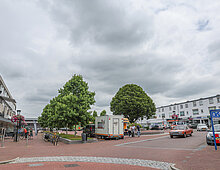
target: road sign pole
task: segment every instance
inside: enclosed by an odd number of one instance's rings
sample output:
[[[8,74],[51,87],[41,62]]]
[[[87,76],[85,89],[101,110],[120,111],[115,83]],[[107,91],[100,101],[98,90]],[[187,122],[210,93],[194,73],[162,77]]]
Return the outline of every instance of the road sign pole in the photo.
[[[212,110],[210,110],[211,121],[213,134],[214,142],[215,146],[215,150],[217,150],[217,148],[215,136],[214,126],[213,122],[213,118],[212,113],[213,115]]]

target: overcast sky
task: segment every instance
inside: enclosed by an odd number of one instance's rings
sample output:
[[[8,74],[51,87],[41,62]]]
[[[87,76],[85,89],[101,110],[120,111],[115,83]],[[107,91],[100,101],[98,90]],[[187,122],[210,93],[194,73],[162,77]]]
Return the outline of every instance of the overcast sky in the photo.
[[[36,117],[40,115],[45,105],[57,94],[57,90],[63,86],[74,74],[81,74],[89,85],[91,91],[96,91],[96,104],[92,107],[99,112],[105,108],[109,114],[110,101],[120,87],[128,83],[134,83],[141,86],[154,101],[157,107],[165,105],[219,94],[220,90],[220,11],[220,0],[195,0],[191,1],[185,0],[137,0],[133,1],[125,0],[41,0],[37,1],[23,0],[0,0],[0,73],[13,97],[17,102],[17,107],[27,117]]]

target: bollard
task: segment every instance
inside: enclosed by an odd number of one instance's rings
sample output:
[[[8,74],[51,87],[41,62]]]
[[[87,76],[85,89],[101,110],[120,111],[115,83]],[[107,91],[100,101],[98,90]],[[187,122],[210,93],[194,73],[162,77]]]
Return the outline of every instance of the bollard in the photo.
[[[26,145],[27,147],[28,145],[28,137],[29,135],[27,131]]]
[[[2,138],[1,147],[4,147],[4,143],[5,135],[5,129],[3,127],[2,132]]]
[[[82,138],[82,142],[85,143],[86,143],[87,139],[87,134],[85,133],[83,133],[81,134]]]

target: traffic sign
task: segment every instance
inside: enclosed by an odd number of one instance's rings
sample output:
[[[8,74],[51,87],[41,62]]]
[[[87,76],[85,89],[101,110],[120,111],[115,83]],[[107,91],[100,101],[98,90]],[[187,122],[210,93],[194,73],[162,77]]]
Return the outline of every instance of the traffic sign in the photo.
[[[213,118],[220,118],[220,109],[215,109],[217,110],[210,110],[210,114],[212,126],[213,135],[215,147],[215,150],[217,150],[216,140],[217,138],[217,143],[219,143],[219,135],[215,134],[213,120]]]
[[[220,118],[220,109],[216,109],[218,110],[210,110],[211,117],[214,118]]]

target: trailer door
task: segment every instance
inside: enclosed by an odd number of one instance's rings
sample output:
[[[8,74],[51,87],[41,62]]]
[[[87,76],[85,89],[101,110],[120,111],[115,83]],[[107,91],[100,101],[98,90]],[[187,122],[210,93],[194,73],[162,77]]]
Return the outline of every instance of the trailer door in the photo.
[[[113,118],[113,134],[119,134],[119,118]]]

